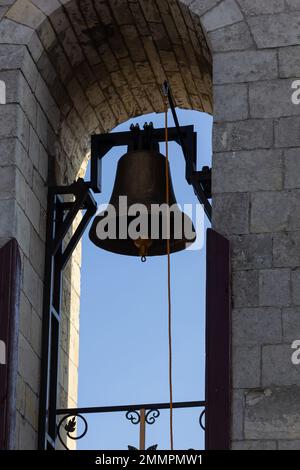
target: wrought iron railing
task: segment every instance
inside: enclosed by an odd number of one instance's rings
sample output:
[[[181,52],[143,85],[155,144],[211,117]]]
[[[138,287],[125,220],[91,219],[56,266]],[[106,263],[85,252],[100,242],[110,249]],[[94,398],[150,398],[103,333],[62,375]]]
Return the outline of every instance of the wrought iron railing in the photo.
[[[160,411],[170,409],[170,403],[157,403],[155,404],[147,404],[133,405],[117,406],[95,407],[81,408],[61,409],[57,410],[58,421],[57,430],[57,436],[64,449],[69,450],[66,444],[67,438],[77,441],[85,437],[88,432],[88,422],[85,416],[91,414],[96,414],[124,412],[126,419],[135,425],[139,425],[140,431],[140,450],[145,450],[146,425],[153,425],[160,416]],[[198,419],[200,427],[205,431],[204,419],[206,408],[206,401],[190,401],[188,402],[179,402],[173,403],[173,409],[196,408],[200,408],[201,412]],[[76,435],[77,430],[78,420],[81,420],[83,424],[83,431]],[[159,446],[155,445],[146,450],[154,450]],[[133,446],[128,446],[128,450],[134,450]]]

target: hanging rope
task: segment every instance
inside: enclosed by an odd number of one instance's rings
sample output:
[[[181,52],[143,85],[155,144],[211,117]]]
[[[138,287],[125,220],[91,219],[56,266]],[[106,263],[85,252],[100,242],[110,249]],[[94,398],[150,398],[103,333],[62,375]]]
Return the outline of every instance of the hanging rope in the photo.
[[[171,292],[171,270],[170,243],[170,239],[171,238],[167,237],[167,254],[168,276],[168,338],[169,360],[169,383],[170,405],[170,445],[172,451],[174,446],[173,441],[173,392],[172,369],[172,315]],[[169,207],[169,188],[170,184],[169,179],[169,169],[168,136],[168,98],[165,93],[165,135],[166,157],[166,203]],[[169,236],[170,228],[170,220],[167,216],[167,226],[168,228],[167,233]]]

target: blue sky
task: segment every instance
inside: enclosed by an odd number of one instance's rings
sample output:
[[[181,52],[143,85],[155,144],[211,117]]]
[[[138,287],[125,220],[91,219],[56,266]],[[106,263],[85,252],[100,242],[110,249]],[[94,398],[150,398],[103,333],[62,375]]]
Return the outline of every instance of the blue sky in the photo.
[[[89,241],[87,229],[83,241],[82,284],[80,327],[79,406],[98,406],[164,402],[169,401],[168,376],[167,295],[167,257],[148,258],[147,263],[141,263],[139,258],[117,255],[100,250]],[[205,249],[194,251],[184,251],[171,256],[172,281],[173,329],[173,377],[174,401],[204,400],[204,377]],[[86,437],[78,443],[78,449],[126,449],[128,444],[138,447],[140,429],[126,420],[124,413],[104,415],[88,415],[89,431]],[[174,446],[178,449],[201,449],[203,445],[203,434],[198,423],[200,410],[174,410]],[[212,117],[202,113],[178,110],[180,125],[194,124],[198,139],[198,168],[211,164],[211,139]],[[198,203],[191,187],[186,183],[184,160],[179,145],[170,142],[170,165],[175,194],[179,204]],[[112,191],[118,158],[127,151],[125,147],[112,150],[103,160],[103,193],[96,197],[98,204],[108,202]],[[147,428],[147,447],[157,443],[160,449],[169,449],[168,411],[163,411],[155,424]],[[117,127],[114,131],[127,131],[131,123],[143,124],[152,121],[155,127],[164,127],[164,116],[154,114],[133,119]],[[174,125],[170,114],[169,127]]]

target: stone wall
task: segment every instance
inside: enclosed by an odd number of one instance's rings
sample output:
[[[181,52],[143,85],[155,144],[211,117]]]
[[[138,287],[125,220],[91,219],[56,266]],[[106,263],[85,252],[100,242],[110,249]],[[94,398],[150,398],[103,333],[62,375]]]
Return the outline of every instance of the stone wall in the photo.
[[[19,365],[18,448],[36,448],[45,225],[47,185],[55,182],[67,184],[84,173],[88,155],[89,135],[94,132],[104,132],[133,116],[164,109],[159,88],[165,78],[170,80],[176,102],[181,107],[212,113],[211,59],[214,65],[213,84],[214,108],[213,155],[213,227],[232,240],[233,330],[233,373],[232,448],[299,448],[300,434],[299,416],[300,388],[298,369],[291,361],[291,341],[300,338],[299,309],[299,223],[297,199],[299,190],[298,161],[300,107],[291,103],[292,84],[299,74],[299,34],[300,4],[298,0],[121,0],[0,0],[0,77],[7,85],[7,104],[0,106],[0,237],[1,243],[14,235],[21,246],[23,271]],[[62,331],[61,404],[76,402],[78,319],[80,287],[80,253],[76,253],[65,277]]]

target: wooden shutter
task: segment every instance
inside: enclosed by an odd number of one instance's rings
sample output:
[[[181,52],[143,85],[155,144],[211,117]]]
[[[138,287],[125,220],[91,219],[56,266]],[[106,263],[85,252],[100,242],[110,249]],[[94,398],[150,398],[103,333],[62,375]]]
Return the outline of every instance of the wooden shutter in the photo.
[[[207,450],[221,450],[230,448],[230,399],[231,375],[230,370],[231,334],[231,326],[230,270],[230,250],[229,241],[212,229],[207,230],[207,269],[206,302],[206,398],[207,406],[205,424],[206,429],[205,438]]]
[[[12,240],[0,249],[0,340],[5,343],[6,355],[6,363],[0,366],[0,450],[14,448],[15,426],[16,404],[17,359],[18,343],[19,301],[21,274],[21,265],[18,245],[15,240]]]

